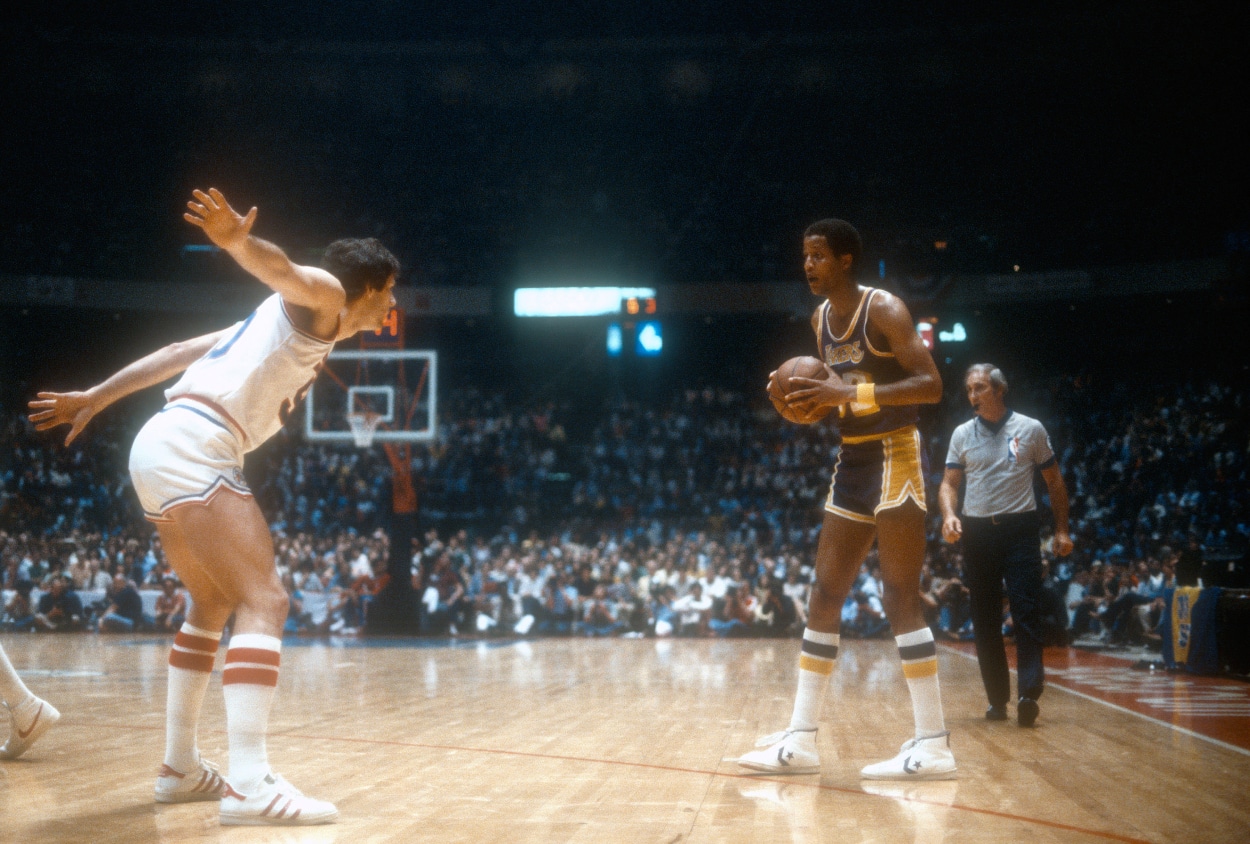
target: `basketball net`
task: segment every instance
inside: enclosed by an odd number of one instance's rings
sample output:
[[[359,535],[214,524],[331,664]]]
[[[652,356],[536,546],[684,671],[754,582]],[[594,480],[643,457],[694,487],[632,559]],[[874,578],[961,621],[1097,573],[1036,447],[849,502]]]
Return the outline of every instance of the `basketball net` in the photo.
[[[347,418],[356,447],[365,448],[371,446],[378,426],[382,419],[382,414],[365,412],[367,413],[355,413],[347,414]]]

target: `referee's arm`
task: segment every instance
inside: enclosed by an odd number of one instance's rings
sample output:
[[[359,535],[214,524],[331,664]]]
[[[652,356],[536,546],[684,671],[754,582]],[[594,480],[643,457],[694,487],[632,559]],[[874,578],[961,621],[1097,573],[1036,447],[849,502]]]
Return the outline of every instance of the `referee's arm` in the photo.
[[[943,519],[942,532],[944,540],[949,543],[957,542],[961,538],[962,532],[962,525],[956,513],[958,501],[958,491],[963,479],[964,473],[963,469],[947,465],[939,491],[939,503]],[[1066,527],[1066,493],[1064,503],[1065,523]],[[1062,478],[1059,483],[1062,487]]]
[[[1071,552],[1073,544],[1069,531],[1069,502],[1065,484],[1058,464],[1052,460],[1049,466],[1040,471],[1047,486],[1055,523],[1053,549],[1056,555],[1065,556]],[[946,488],[943,481],[943,490]]]

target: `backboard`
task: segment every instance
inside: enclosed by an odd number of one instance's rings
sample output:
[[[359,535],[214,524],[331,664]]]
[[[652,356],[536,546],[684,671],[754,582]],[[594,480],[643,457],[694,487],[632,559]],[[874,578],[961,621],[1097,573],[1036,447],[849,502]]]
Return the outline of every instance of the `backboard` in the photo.
[[[372,440],[380,443],[429,442],[436,436],[437,400],[437,352],[430,350],[364,349],[333,351],[322,366],[306,398],[304,434],[310,442],[356,442],[349,416],[356,414],[380,415],[381,419]]]

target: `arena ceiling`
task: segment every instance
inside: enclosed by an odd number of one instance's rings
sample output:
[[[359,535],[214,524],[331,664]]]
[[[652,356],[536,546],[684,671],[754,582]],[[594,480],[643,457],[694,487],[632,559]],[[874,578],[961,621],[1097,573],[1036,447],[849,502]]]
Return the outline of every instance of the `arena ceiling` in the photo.
[[[40,151],[76,157],[76,113],[89,114],[105,150],[147,114],[196,110],[246,120],[248,104],[370,102],[369,120],[409,120],[415,109],[445,108],[453,122],[472,107],[522,125],[527,109],[565,110],[555,119],[596,121],[619,139],[638,113],[666,109],[708,118],[707,166],[691,178],[704,183],[746,175],[759,184],[750,214],[767,200],[770,184],[814,172],[811,194],[778,191],[779,233],[825,203],[863,223],[894,258],[947,241],[994,256],[981,270],[1005,270],[1018,257],[1040,267],[1219,255],[1247,250],[1250,182],[1239,119],[1245,101],[1247,8],[1185,9],[1161,2],[1035,4],[1023,13],[998,6],[806,2],[770,4],[679,3],[413,3],[394,1],[371,3],[52,3],[5,14],[2,99],[7,154],[0,175],[24,189],[3,199],[5,217],[20,217],[23,200],[56,203],[59,167],[39,161]],[[800,125],[828,127],[828,143],[821,147]],[[152,189],[182,190],[172,175]],[[175,157],[197,152],[167,145]]]

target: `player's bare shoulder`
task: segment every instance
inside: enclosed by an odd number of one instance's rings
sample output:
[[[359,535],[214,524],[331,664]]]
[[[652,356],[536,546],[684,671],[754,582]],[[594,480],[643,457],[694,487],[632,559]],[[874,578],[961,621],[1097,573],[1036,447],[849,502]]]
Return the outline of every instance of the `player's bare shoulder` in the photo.
[[[896,329],[901,326],[909,330],[914,330],[910,312],[904,301],[895,294],[887,290],[878,288],[869,303],[868,322],[870,328],[875,327],[889,334],[891,328]]]
[[[901,334],[914,330],[909,311],[904,302],[896,295],[886,290],[878,288],[874,291],[868,304],[866,323],[866,331],[873,346],[881,351],[893,353],[901,338]]]
[[[284,308],[292,322],[299,329],[316,337],[331,340],[336,339],[340,321],[340,315],[346,303],[346,294],[342,283],[331,273],[320,267],[297,265],[294,269],[316,293],[314,298],[301,302],[293,301],[292,297],[282,296]]]
[[[822,314],[827,302],[822,300],[813,310],[810,320],[811,326],[819,341],[822,322]]]

